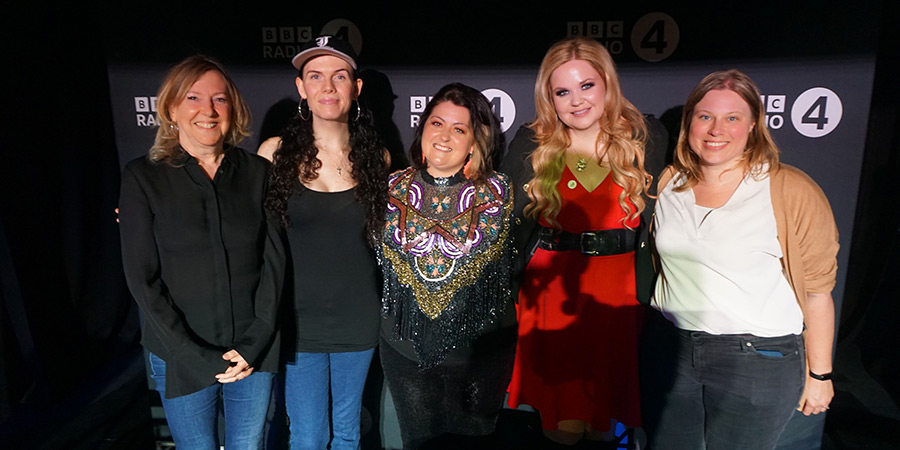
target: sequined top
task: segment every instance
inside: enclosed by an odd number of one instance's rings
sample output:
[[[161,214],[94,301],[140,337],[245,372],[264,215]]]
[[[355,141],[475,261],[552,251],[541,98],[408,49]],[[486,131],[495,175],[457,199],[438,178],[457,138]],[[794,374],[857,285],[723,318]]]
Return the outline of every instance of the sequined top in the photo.
[[[425,368],[440,364],[452,349],[468,346],[501,317],[512,301],[510,286],[512,255],[510,220],[513,207],[512,194],[507,176],[495,172],[483,183],[476,183],[465,178],[462,173],[442,180],[411,168],[392,175],[389,180],[389,198],[379,258],[383,266],[384,291],[382,315],[393,324],[389,339],[396,341],[411,341],[420,367]]]

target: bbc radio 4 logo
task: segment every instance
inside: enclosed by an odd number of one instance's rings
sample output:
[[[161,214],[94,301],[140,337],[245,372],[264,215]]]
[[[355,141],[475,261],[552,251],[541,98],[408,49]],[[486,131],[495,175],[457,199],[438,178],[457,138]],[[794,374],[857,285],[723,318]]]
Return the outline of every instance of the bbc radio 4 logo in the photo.
[[[297,54],[304,45],[319,35],[332,35],[349,42],[359,56],[362,49],[362,34],[354,22],[341,18],[334,18],[323,25],[320,32],[316,33],[311,25],[295,26],[270,26],[262,28],[262,58],[267,59],[288,59]]]
[[[481,92],[489,102],[494,113],[497,117],[500,123],[501,131],[505,132],[512,126],[515,121],[516,115],[516,108],[515,103],[512,99],[505,91],[495,88],[492,88],[481,91]],[[415,128],[419,123],[428,101],[433,97],[425,96],[410,96],[410,128]]]
[[[795,130],[806,137],[815,138],[826,136],[836,129],[841,120],[843,111],[840,97],[833,91],[824,87],[815,87],[806,90],[795,99],[790,109],[790,120]],[[788,113],[787,108],[787,97],[783,95],[762,95],[762,101],[766,108],[766,124],[770,129],[777,130],[783,127]]]
[[[630,26],[630,36],[625,32],[629,26],[622,20],[604,20],[571,21],[566,23],[566,36],[582,36],[592,38],[601,43],[613,55],[622,54],[626,44],[630,43],[632,49],[638,57],[650,62],[658,62],[670,57],[678,47],[680,39],[680,32],[678,24],[673,17],[661,12],[651,12],[641,17]]]
[[[157,97],[155,96],[144,96],[142,97],[134,97],[134,102],[136,114],[136,122],[138,127],[150,127],[159,125],[156,113]]]

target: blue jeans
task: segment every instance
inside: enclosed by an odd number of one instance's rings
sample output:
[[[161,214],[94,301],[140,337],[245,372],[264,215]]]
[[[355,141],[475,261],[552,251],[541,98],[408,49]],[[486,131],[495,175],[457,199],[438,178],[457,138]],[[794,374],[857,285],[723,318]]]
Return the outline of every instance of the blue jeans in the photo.
[[[329,392],[331,396],[331,427],[333,431],[330,450],[355,449],[359,448],[361,406],[363,389],[374,349],[357,352],[329,353],[297,353],[294,361],[287,364],[285,372],[285,395],[286,407],[290,422],[290,449],[295,450],[321,450],[326,448],[329,441]]]
[[[648,434],[650,446],[653,450],[676,449],[773,449],[799,401],[805,378],[805,355],[802,336],[794,335],[765,338],[748,335],[720,335],[680,330],[657,313],[655,321],[647,324],[641,356],[641,371],[643,423]]]
[[[150,352],[149,359],[151,374],[161,398],[167,422],[176,446],[180,450],[207,450],[220,448],[218,436],[219,397],[223,400],[225,423],[225,449],[262,449],[263,432],[273,384],[274,374],[263,372],[255,372],[242,380],[224,384],[217,383],[200,391],[171,399],[165,398],[165,361]]]

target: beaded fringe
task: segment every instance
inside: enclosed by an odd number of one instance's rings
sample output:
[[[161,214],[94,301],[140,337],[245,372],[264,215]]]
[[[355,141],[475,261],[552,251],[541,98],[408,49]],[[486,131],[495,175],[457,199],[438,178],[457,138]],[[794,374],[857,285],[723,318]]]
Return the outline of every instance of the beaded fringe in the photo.
[[[414,344],[420,370],[440,365],[454,348],[470,346],[480,335],[485,326],[497,320],[511,301],[510,279],[512,256],[508,249],[498,260],[488,262],[482,269],[481,275],[470,285],[460,288],[453,296],[448,306],[434,319],[429,318],[419,307],[412,288],[400,282],[389,260],[385,258],[383,268],[387,273],[384,291],[383,316],[391,315],[395,317],[394,339],[410,341]],[[507,242],[506,248],[511,249]]]

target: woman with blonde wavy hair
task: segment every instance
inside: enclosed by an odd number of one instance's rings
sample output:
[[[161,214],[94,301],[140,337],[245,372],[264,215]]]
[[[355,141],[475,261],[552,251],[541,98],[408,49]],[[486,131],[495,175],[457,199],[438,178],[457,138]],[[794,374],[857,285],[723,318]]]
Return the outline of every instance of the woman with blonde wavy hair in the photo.
[[[519,287],[518,300],[519,340],[508,405],[528,404],[540,411],[545,436],[558,443],[572,444],[582,439],[613,440],[616,419],[631,427],[640,426],[637,351],[644,311],[637,298],[647,299],[650,290],[642,275],[653,269],[641,270],[640,284],[636,280],[636,255],[650,249],[640,238],[643,227],[642,213],[652,209],[643,193],[652,178],[644,166],[646,142],[665,143],[660,122],[645,122],[644,116],[622,95],[616,68],[607,50],[595,40],[571,37],[553,45],[543,59],[535,86],[536,119],[518,132],[500,169],[513,177],[515,186],[522,186],[525,195],[516,198]],[[652,154],[665,156],[662,148]]]

